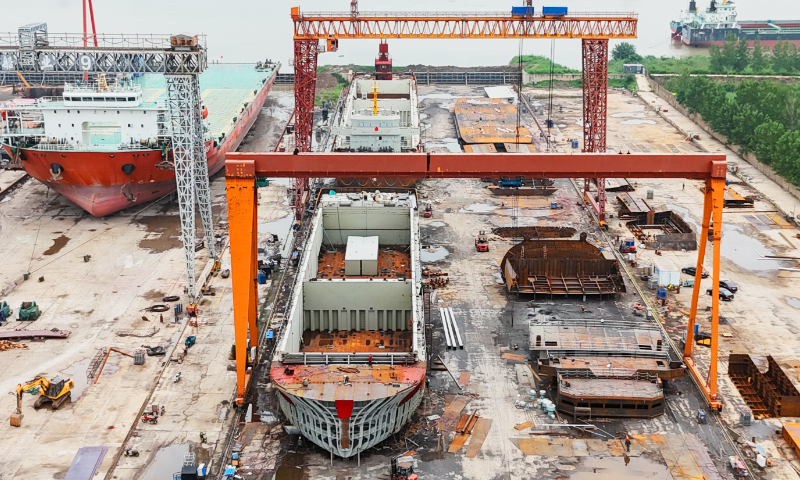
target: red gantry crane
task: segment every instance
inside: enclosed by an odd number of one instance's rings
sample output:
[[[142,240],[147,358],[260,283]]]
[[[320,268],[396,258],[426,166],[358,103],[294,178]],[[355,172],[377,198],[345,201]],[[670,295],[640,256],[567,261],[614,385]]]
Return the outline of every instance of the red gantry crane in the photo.
[[[481,178],[505,175],[538,178],[598,178],[617,177],[640,178],[683,178],[705,180],[705,201],[690,319],[688,325],[684,361],[712,409],[722,408],[717,391],[717,354],[718,350],[720,247],[722,216],[727,165],[723,154],[649,154],[569,153],[487,153],[483,154],[425,153],[302,153],[294,155],[272,153],[228,153],[226,163],[226,185],[232,270],[237,382],[237,402],[243,402],[249,379],[249,368],[257,359],[248,359],[247,346],[257,347],[257,292],[255,279],[257,268],[256,236],[257,232],[257,177],[305,178],[314,177],[354,178],[363,177],[398,178]],[[694,345],[693,332],[697,311],[703,265],[710,225],[713,243],[711,345],[711,363],[705,375],[694,361],[693,349]]]
[[[547,7],[537,15],[530,0],[525,5],[503,12],[360,12],[356,0],[351,0],[350,12],[302,12],[299,6],[291,9],[294,31],[296,147],[299,152],[311,152],[311,145],[319,40],[326,40],[326,51],[336,51],[339,39],[377,39],[398,38],[421,39],[485,39],[506,38],[531,39],[582,38],[584,108],[583,112],[584,152],[604,153],[606,149],[608,42],[610,38],[636,38],[637,16],[633,13],[568,13],[566,7]],[[308,199],[309,183],[307,177],[295,178],[295,218],[300,219]],[[597,181],[598,194],[596,200],[588,194],[589,179],[585,180],[584,196],[597,211],[600,222],[604,222],[605,196],[605,181],[601,177]]]

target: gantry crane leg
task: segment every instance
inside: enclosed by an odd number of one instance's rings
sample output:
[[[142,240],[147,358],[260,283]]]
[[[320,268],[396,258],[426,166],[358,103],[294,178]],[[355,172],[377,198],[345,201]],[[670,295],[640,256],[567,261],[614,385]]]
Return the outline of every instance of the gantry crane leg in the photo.
[[[248,365],[248,339],[251,347],[257,347],[258,335],[257,322],[257,287],[256,280],[257,258],[257,197],[254,172],[254,162],[245,162],[233,168],[226,168],[226,186],[231,256],[232,287],[234,294],[235,357],[237,377],[237,403],[243,402],[250,376]]]
[[[194,162],[193,167],[195,191],[197,197],[209,260],[213,262],[216,255],[213,231],[213,222],[209,186],[208,165],[205,144],[205,129],[203,123],[199,79],[195,76],[192,85],[194,92],[192,97],[194,104],[195,133],[194,142]]]
[[[706,180],[705,190],[704,211],[693,292],[689,319],[687,327],[684,355],[684,362],[692,375],[705,394],[711,408],[716,409],[722,408],[717,392],[718,363],[719,315],[719,279],[721,248],[721,229],[724,200],[725,176],[710,178]],[[713,252],[712,263],[712,304],[710,362],[707,376],[702,374],[695,361],[693,353],[694,347],[694,326],[696,322],[697,309],[701,288],[701,280],[709,230],[710,228],[712,233]],[[713,227],[709,224],[713,218]]]
[[[192,302],[196,300],[195,257],[195,143],[198,132],[196,132],[195,107],[199,101],[195,98],[197,90],[193,84],[197,82],[197,77],[193,75],[165,75],[166,82],[172,132],[172,148],[178,195],[182,240],[186,265],[188,294]]]
[[[584,152],[606,153],[607,96],[608,74],[608,39],[582,39],[583,120]],[[597,177],[597,199],[592,198],[589,189],[590,179],[584,179],[584,197],[594,208],[598,215],[598,219],[601,224],[605,224],[605,180]]]
[[[294,44],[295,93],[295,119],[296,149],[300,152],[310,152],[312,139],[315,92],[317,75],[318,39],[295,39]],[[309,178],[295,178],[294,184],[295,192],[295,198],[294,202],[296,219],[301,220],[304,207],[308,197],[309,187]]]

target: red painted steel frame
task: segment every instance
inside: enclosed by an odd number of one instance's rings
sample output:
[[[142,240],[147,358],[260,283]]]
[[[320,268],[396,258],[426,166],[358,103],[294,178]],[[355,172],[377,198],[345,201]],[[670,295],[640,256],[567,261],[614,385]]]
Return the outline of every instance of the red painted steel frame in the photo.
[[[583,116],[584,152],[606,153],[607,94],[608,74],[608,39],[582,39],[583,63]],[[598,215],[598,220],[602,225],[605,221],[605,203],[606,199],[604,178],[596,178],[597,190],[597,199],[592,198],[589,189],[589,178],[584,180],[584,198],[592,204]]]
[[[461,178],[482,178],[503,175],[542,178],[598,178],[611,177],[704,179],[706,183],[706,197],[700,245],[684,361],[705,395],[710,406],[715,409],[722,408],[717,393],[717,361],[711,361],[707,376],[700,371],[693,358],[693,330],[699,297],[703,262],[710,221],[713,214],[713,237],[711,358],[716,360],[718,351],[720,233],[727,167],[724,154],[626,154],[590,153],[512,154],[506,153],[478,154],[422,153],[418,154],[360,153],[356,155],[346,153],[241,153],[228,153],[226,163],[226,177],[232,271],[237,368],[237,401],[242,402],[249,382],[246,343],[249,338],[253,346],[258,336],[256,328],[256,290],[255,283],[257,256],[255,252],[257,225],[255,177],[302,177]]]
[[[296,139],[295,148],[302,152],[310,152],[312,135],[315,93],[317,73],[318,45],[318,39],[302,39],[294,41],[295,94],[295,125]],[[309,187],[309,177],[299,177],[294,180],[295,196],[294,203],[296,220],[300,220],[306,203]]]

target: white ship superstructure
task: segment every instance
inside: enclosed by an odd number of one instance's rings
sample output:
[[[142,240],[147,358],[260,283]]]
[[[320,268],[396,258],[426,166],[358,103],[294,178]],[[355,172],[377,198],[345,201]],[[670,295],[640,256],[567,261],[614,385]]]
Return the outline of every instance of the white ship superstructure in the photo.
[[[376,152],[381,151],[392,152],[411,151],[417,149],[420,143],[420,125],[416,84],[413,78],[402,78],[390,80],[377,80],[370,78],[355,78],[351,85],[338,124],[333,127],[332,134],[337,136],[334,150],[361,152]]]

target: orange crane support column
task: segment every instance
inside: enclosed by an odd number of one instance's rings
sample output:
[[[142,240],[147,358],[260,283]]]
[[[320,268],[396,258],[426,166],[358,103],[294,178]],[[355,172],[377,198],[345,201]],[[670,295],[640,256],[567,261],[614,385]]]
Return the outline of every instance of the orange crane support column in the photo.
[[[230,163],[226,164],[226,192],[228,204],[228,218],[229,226],[235,333],[235,357],[237,377],[237,403],[242,403],[250,380],[248,339],[251,347],[258,347],[257,306],[257,192],[255,182],[255,171],[254,162],[242,161],[231,167]]]
[[[719,276],[721,249],[721,227],[724,202],[725,178],[717,178],[713,177],[706,180],[705,191],[704,211],[693,292],[684,353],[684,362],[700,385],[708,394],[708,398],[711,408],[720,409],[721,405],[717,393],[717,369],[719,317]],[[705,379],[694,360],[694,326],[696,322],[697,306],[701,290],[701,282],[704,260],[710,228],[712,233],[713,254],[712,259],[712,282],[711,355],[708,375]],[[708,225],[713,217],[713,226]]]

